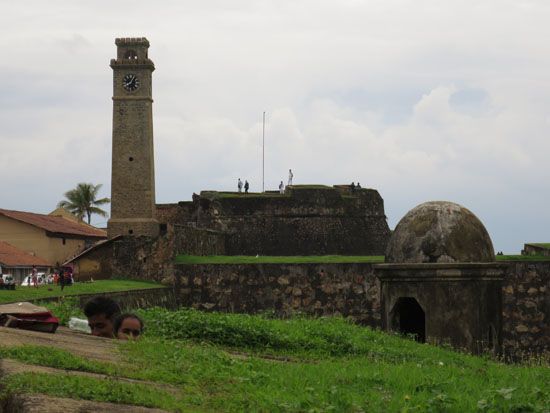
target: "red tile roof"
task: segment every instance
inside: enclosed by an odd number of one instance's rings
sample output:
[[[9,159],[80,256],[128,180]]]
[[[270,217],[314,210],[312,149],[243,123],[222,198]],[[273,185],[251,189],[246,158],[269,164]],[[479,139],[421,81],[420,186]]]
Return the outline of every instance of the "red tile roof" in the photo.
[[[48,267],[52,265],[45,260],[45,259],[32,255],[21,250],[3,241],[0,241],[0,264],[8,267],[19,266],[29,266],[29,267],[34,265],[44,267],[44,266]]]
[[[85,237],[106,238],[107,234],[106,231],[102,230],[86,224],[72,221],[59,216],[53,216],[27,212],[0,209],[0,214],[5,216],[43,229],[49,232],[68,235]]]

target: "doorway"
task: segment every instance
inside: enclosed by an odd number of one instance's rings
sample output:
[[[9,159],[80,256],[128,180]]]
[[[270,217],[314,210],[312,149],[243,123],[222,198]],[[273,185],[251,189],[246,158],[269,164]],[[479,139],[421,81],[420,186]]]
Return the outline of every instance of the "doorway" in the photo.
[[[424,343],[426,339],[425,328],[425,313],[415,298],[411,297],[400,297],[394,307],[391,314],[392,324],[392,328],[405,335],[412,335],[416,341]]]

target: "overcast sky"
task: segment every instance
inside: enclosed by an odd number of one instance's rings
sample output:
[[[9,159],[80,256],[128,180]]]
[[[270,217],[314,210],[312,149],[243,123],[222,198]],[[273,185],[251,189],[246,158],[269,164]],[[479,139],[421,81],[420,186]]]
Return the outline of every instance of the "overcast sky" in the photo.
[[[261,189],[261,116],[266,111],[266,187],[273,190],[292,167],[296,183],[342,184],[354,181],[380,191],[392,230],[408,209],[428,200],[450,200],[466,206],[485,223],[497,251],[518,252],[525,242],[550,242],[550,2],[546,0],[334,0],[100,1],[52,0],[0,1],[0,208],[49,213],[66,192],[80,182],[103,183],[102,196],[110,196],[112,74],[108,61],[116,55],[115,37],[147,36],[151,44],[149,55],[156,65],[153,82],[157,204],[189,200],[194,191],[235,189],[237,178],[248,179],[252,191]]]

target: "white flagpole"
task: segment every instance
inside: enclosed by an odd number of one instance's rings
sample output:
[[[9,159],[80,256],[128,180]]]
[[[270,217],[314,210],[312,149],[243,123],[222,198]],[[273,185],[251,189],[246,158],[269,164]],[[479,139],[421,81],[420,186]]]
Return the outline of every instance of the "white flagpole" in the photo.
[[[265,112],[264,112],[262,128],[262,192],[265,192]]]

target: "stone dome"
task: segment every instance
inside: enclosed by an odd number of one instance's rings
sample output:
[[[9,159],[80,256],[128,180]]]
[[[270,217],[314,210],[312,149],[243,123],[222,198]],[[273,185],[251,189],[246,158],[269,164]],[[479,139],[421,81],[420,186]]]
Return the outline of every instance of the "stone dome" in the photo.
[[[464,207],[455,203],[442,201],[434,201],[421,204],[408,212],[400,221],[393,232],[386,251],[386,263],[421,263],[490,262],[495,261],[494,250],[489,234],[479,219],[470,211]]]

